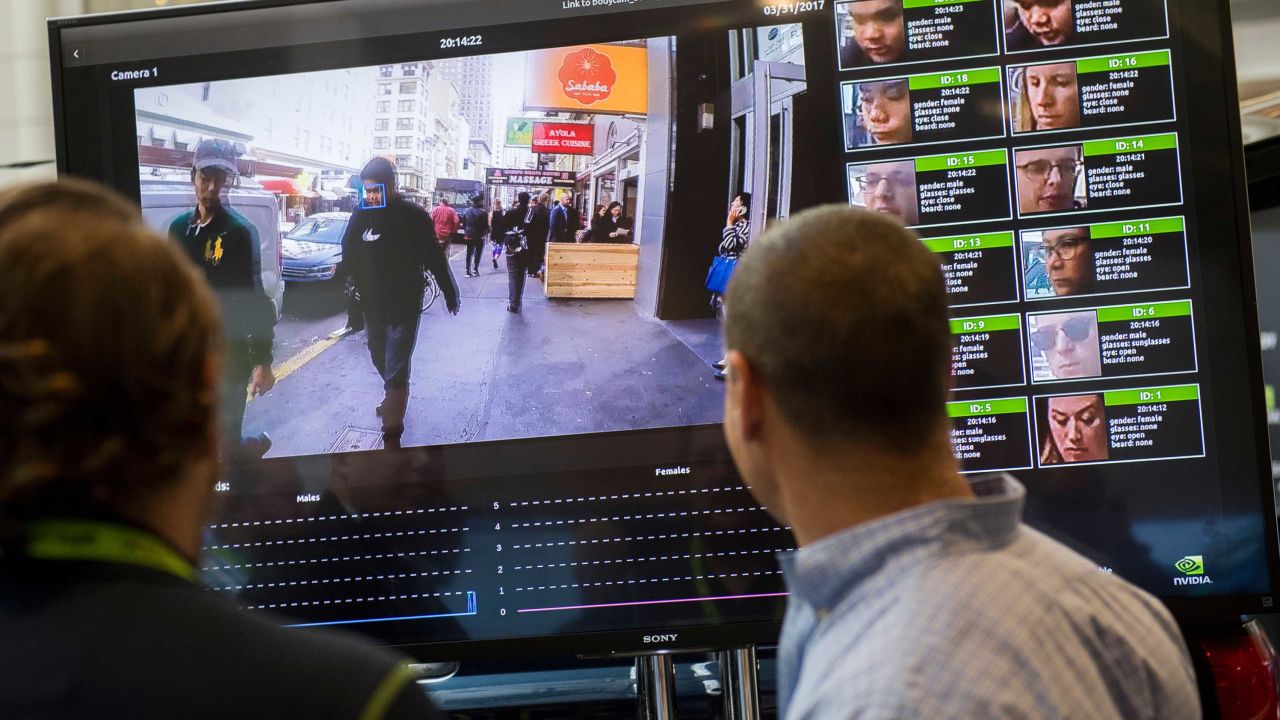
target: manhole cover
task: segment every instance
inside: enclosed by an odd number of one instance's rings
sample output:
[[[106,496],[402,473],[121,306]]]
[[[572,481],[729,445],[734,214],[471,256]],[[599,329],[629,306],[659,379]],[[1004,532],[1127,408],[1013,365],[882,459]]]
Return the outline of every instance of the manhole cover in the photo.
[[[328,448],[327,453],[339,453],[383,449],[382,431],[347,426],[341,433],[337,440]]]

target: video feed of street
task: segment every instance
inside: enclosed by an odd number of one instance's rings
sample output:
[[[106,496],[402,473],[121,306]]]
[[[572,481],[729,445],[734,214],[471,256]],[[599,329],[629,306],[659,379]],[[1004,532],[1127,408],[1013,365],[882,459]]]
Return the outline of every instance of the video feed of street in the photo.
[[[706,211],[714,230],[694,237],[663,217],[675,153],[649,151],[650,141],[672,137],[675,38],[665,37],[135,89],[141,205],[149,223],[178,242],[212,282],[227,323],[222,386],[224,452],[232,461],[715,423],[722,421],[723,375],[719,370],[719,295],[703,283],[706,265],[685,272],[687,288],[652,287],[692,298],[703,317],[666,321],[637,299],[645,277],[670,277],[659,263],[665,243],[706,245],[706,258],[742,252],[779,205],[753,213],[749,164],[707,182]],[[757,35],[774,63],[792,64],[790,92],[803,94],[803,39],[798,24],[734,31]],[[724,161],[750,164],[753,152]]]

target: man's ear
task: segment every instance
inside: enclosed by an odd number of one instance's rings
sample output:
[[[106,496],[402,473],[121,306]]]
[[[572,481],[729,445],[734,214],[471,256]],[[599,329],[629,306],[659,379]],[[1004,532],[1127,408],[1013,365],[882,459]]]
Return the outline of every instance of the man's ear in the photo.
[[[740,351],[730,350],[726,355],[727,392],[732,395],[733,405],[739,415],[739,426],[744,440],[752,441],[758,439],[763,429],[766,391],[760,374]]]

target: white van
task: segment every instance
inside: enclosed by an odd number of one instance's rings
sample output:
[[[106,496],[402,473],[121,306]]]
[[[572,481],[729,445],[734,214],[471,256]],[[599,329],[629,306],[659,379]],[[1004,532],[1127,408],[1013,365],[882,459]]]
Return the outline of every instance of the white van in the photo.
[[[282,275],[281,237],[278,226],[279,209],[274,195],[253,184],[246,185],[242,178],[241,185],[230,189],[226,200],[227,204],[254,224],[261,242],[261,263],[262,285],[274,304],[277,322],[281,315],[285,285]],[[167,232],[169,226],[176,217],[196,207],[194,190],[190,180],[145,180],[141,181],[141,207],[146,223],[162,233]]]

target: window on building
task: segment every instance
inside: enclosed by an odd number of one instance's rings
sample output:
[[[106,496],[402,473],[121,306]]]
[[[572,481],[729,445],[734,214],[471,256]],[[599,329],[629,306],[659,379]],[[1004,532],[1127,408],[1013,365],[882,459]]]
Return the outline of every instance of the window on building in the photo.
[[[403,118],[397,118],[397,130],[414,130],[414,122],[413,118],[401,117]]]
[[[390,101],[378,101],[376,104],[376,112],[381,113],[386,113],[390,112]]]
[[[379,83],[377,87],[377,94],[380,96],[387,96],[392,94],[391,87],[391,83]]]
[[[416,75],[416,64],[402,64],[402,74],[407,77],[411,77]]]
[[[389,146],[389,138],[385,137],[375,137],[373,141],[373,147],[376,149],[387,149]]]
[[[411,82],[401,82],[399,86],[399,93],[403,95],[408,94],[415,94],[419,83],[410,81]]]
[[[414,110],[414,100],[400,100],[397,107],[398,111],[403,112],[410,112]]]
[[[395,147],[398,149],[412,149],[412,136],[397,136],[395,142]]]
[[[412,157],[408,155],[396,155],[396,164],[401,168],[413,168],[414,165]]]
[[[381,78],[388,78],[392,76],[393,66],[389,65],[380,66],[379,72]]]
[[[389,122],[389,118],[379,118],[375,119],[374,128],[375,131],[384,131],[388,130]]]

